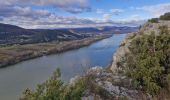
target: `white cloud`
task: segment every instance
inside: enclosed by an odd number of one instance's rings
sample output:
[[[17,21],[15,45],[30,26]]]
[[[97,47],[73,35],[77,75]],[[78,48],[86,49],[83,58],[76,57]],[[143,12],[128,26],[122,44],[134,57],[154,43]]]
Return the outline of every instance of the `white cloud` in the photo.
[[[101,9],[98,10],[98,13],[100,13],[104,16],[101,16],[101,19],[91,18],[83,18],[71,17],[73,16],[68,17],[60,16],[50,12],[51,11],[40,9],[36,9],[31,8],[32,5],[37,6],[51,6],[59,8],[72,13],[79,13],[90,10],[88,3],[89,0],[4,0],[0,0],[0,21],[1,23],[5,23],[17,25],[26,28],[63,28],[82,27],[88,27],[103,26],[108,25],[106,26],[119,25],[127,24],[127,22],[124,23],[120,21],[115,21],[111,20],[111,18],[114,14],[123,12],[123,10],[119,9],[112,9],[111,11],[105,12]],[[131,24],[133,22],[132,20]]]
[[[133,26],[138,26],[144,24],[147,20],[139,15],[135,14],[130,16],[129,17],[117,20],[119,23]]]
[[[30,7],[25,7],[13,6],[15,7],[10,8],[12,7],[1,7],[0,10],[1,13],[0,14],[1,17],[7,17],[18,16],[33,17],[31,18],[45,17],[49,16],[51,13],[49,11],[45,10],[34,10]]]
[[[158,17],[163,14],[167,12],[170,12],[170,3],[166,3],[164,4],[152,5],[148,6],[138,7],[135,9],[139,10],[143,10],[148,12],[152,14],[154,18],[155,17]]]
[[[97,9],[96,12],[98,14],[102,14],[102,19],[100,20],[104,22],[111,21],[111,17],[114,15],[117,15],[125,11],[122,9],[112,9],[109,11],[107,11],[107,12],[102,9]]]
[[[79,13],[89,11],[92,9],[89,6],[89,0],[0,0],[0,6],[11,6],[9,7],[14,6],[29,6],[33,5],[38,6],[53,6],[53,7],[62,9],[71,13]]]
[[[112,16],[112,14],[104,14],[103,17],[103,21],[109,21]]]
[[[103,16],[101,19],[91,18],[84,18],[68,17],[59,16],[50,12],[47,10],[35,10],[30,7],[22,7],[16,6],[12,8],[14,9],[9,9],[8,7],[2,8],[1,6],[0,13],[0,22],[4,23],[17,25],[26,28],[66,28],[83,27],[88,27],[105,26],[122,25],[129,25],[134,23],[132,22],[136,23],[136,21],[138,20],[132,20],[129,22],[125,20],[123,21],[125,22],[119,21],[115,21],[111,20],[111,18],[112,14],[103,14]],[[131,15],[131,19],[136,19],[139,17],[136,15],[132,16]]]
[[[104,19],[100,19],[88,18],[89,19],[84,18],[68,17],[56,16],[58,15],[51,14],[48,16],[45,15],[43,18],[43,13],[40,18],[40,16],[35,19],[34,17],[30,16],[12,16],[3,18],[3,21],[0,21],[1,22],[9,24],[12,24],[20,26],[26,28],[40,28],[47,29],[64,28],[68,28],[85,27],[91,27],[108,26],[118,26],[127,25],[131,25],[136,26],[134,25],[139,25],[142,23],[138,23],[140,22],[134,20],[128,21],[114,21],[110,19],[110,15],[106,15],[103,17],[105,17]],[[34,11],[33,13],[35,13]]]
[[[117,14],[121,13],[125,11],[122,9],[112,9],[109,11],[113,14],[119,15]]]
[[[141,16],[139,15],[131,15],[129,18],[125,19],[125,21],[132,20],[134,21],[138,21],[143,20]]]

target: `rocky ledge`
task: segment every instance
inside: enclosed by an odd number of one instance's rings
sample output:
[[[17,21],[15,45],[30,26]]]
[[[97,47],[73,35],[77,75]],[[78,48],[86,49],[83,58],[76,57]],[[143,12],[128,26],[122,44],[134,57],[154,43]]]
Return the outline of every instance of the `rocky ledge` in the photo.
[[[93,77],[93,80],[88,80],[91,81],[93,81],[97,87],[99,87],[103,89],[101,94],[89,92],[92,90],[87,89],[83,97],[82,96],[82,100],[115,100],[125,99],[130,100],[143,100],[143,98],[141,98],[142,94],[142,92],[138,91],[133,88],[131,88],[131,80],[124,75],[115,75],[107,70],[102,68],[103,67],[96,66],[98,67],[93,67],[87,71],[87,72],[85,76],[86,77],[88,76]],[[73,85],[83,77],[81,76],[76,76],[70,80],[70,85]],[[106,94],[103,97],[103,95],[105,92]],[[88,86],[89,85],[91,85],[89,81]]]

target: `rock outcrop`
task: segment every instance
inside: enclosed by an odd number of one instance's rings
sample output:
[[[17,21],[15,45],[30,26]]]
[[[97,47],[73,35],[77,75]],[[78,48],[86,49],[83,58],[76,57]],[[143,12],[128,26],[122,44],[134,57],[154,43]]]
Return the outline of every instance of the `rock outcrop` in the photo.
[[[123,71],[124,67],[125,67],[125,63],[123,63],[124,59],[124,57],[125,57],[128,52],[129,54],[129,49],[128,49],[130,44],[132,40],[143,35],[144,34],[148,34],[148,35],[152,33],[153,31],[155,34],[159,34],[160,29],[158,28],[161,26],[167,26],[169,30],[170,28],[170,21],[164,21],[160,20],[158,23],[154,23],[148,22],[143,25],[137,32],[129,33],[128,33],[126,37],[122,42],[120,45],[120,46],[115,53],[113,57],[113,59],[112,63],[110,67],[111,71],[115,74],[118,74],[119,71]]]
[[[111,100],[119,100],[125,98],[128,100],[143,100],[143,98],[141,98],[141,94],[142,95],[140,91],[138,91],[133,88],[131,88],[131,80],[126,77],[127,76],[121,75],[113,75],[113,73],[111,72],[109,72],[101,67],[94,67],[90,69],[87,72],[86,76],[94,77],[93,78],[93,80],[89,80],[92,81],[93,81],[97,87],[99,87],[103,89],[102,92],[103,92],[107,93],[107,98],[104,98],[99,94],[90,93],[89,90],[86,91],[85,96],[82,97],[83,100],[96,100],[93,98],[97,98],[97,100],[106,100],[104,99]],[[111,97],[111,99],[107,99],[109,98],[108,97]],[[77,79],[77,76],[74,78]],[[90,82],[89,81],[89,83],[90,86]]]
[[[169,30],[170,28],[170,21],[160,21],[157,23],[152,23],[148,22],[145,24],[136,32],[131,33],[127,34],[126,38],[122,41],[119,47],[113,56],[113,60],[111,65],[110,67],[111,73],[116,76],[112,77],[113,80],[118,80],[114,77],[126,77],[125,72],[124,74],[126,67],[125,58],[128,53],[130,53],[129,47],[131,43],[131,41],[138,37],[139,37],[145,34],[146,35],[150,35],[153,31],[155,34],[156,35],[160,33],[160,26],[167,26]],[[107,86],[106,87],[109,86],[109,88],[105,88],[113,91],[117,91],[117,93],[121,93],[118,90],[117,86],[119,86],[119,89],[127,90],[125,91],[123,91],[121,95],[125,96],[126,97],[131,100],[141,100],[139,99],[146,100],[152,100],[152,97],[148,94],[144,94],[142,93],[138,90],[131,90],[132,88],[130,81],[132,79],[126,78],[124,78],[118,81],[122,84],[116,85],[115,86],[116,81],[113,81],[112,84],[115,84],[112,86],[110,85],[111,83],[107,82]],[[125,84],[127,85],[128,83],[129,88],[126,88]],[[105,87],[106,86],[104,84],[103,87]],[[134,91],[132,92],[130,94],[130,91]],[[118,97],[120,97],[119,94]],[[136,96],[133,96],[134,95]]]

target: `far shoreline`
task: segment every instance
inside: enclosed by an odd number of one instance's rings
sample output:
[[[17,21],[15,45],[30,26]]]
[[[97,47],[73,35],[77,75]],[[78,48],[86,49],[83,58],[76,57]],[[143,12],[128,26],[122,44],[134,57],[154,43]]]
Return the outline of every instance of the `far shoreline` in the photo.
[[[78,49],[84,47],[91,45],[91,44],[104,39],[111,37],[114,34],[108,34],[110,35],[106,34],[108,35],[103,35],[92,37],[87,38],[78,40],[69,41],[62,43],[64,44],[52,43],[47,43],[33,44],[29,44],[17,47],[13,49],[12,50],[13,51],[15,51],[16,48],[17,50],[21,48],[22,50],[26,45],[30,46],[30,45],[34,47],[35,46],[39,45],[48,46],[52,44],[53,44],[52,47],[51,46],[49,50],[47,46],[46,48],[47,50],[45,51],[41,50],[41,48],[38,49],[38,53],[37,51],[33,51],[30,53],[24,54],[22,55],[18,54],[19,56],[20,57],[16,56],[18,57],[13,57],[13,59],[9,59],[7,61],[3,62],[1,60],[0,65],[0,69],[2,68],[11,67],[11,66],[19,63],[22,62],[29,60],[38,58],[44,56],[50,55],[57,54],[65,52],[72,50]],[[1,54],[1,49],[0,52]],[[10,49],[11,51],[11,47]],[[7,57],[8,58],[8,54]]]

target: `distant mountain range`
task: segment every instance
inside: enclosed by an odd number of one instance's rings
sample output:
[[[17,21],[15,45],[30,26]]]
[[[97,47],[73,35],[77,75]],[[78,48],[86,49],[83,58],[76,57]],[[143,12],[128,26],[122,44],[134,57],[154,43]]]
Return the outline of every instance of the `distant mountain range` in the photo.
[[[137,27],[130,27],[126,26],[122,27],[109,26],[93,28],[78,28],[60,29],[26,29],[16,26],[8,24],[4,24],[0,23],[0,44],[22,44],[37,43],[44,42],[61,41],[66,41],[71,40],[80,39],[92,36],[103,34],[109,34],[120,33],[124,33],[131,32],[137,30]]]

